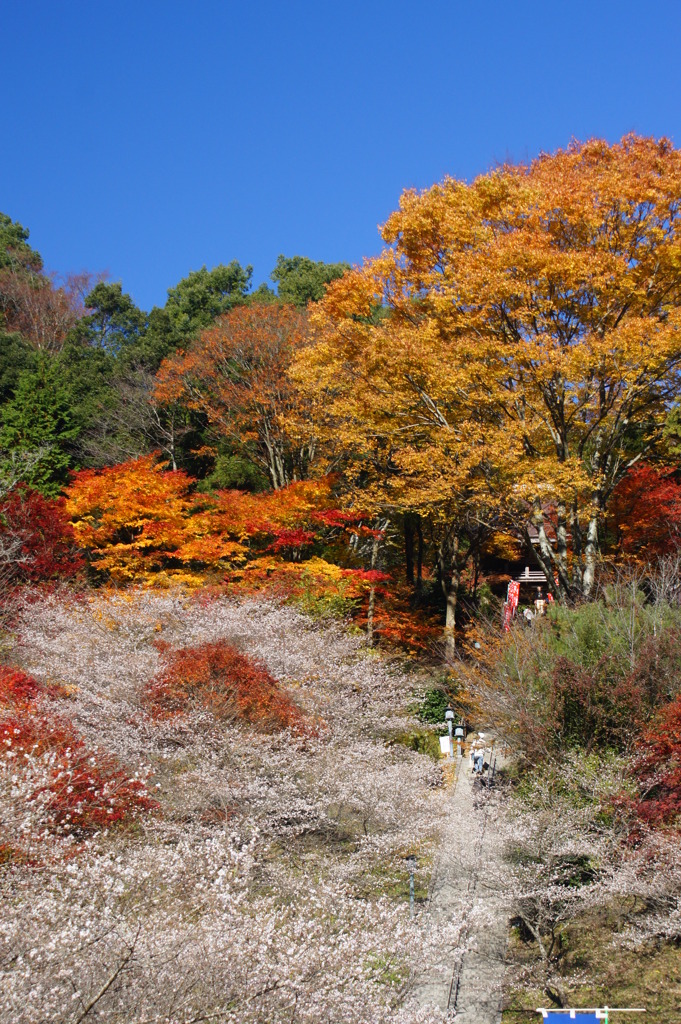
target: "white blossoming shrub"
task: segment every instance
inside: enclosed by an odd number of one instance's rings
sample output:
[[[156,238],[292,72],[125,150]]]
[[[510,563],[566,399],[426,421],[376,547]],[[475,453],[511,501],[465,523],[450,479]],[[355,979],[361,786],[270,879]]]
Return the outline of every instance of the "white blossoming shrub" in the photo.
[[[74,836],[70,830],[52,830],[36,855],[8,859],[0,869],[5,911],[0,921],[0,1020],[22,1024],[84,1021],[181,1024],[207,1019],[243,1024],[269,1022],[434,1024],[445,1019],[440,1011],[416,1008],[410,1001],[410,982],[443,942],[454,948],[458,935],[455,921],[434,935],[410,916],[404,854],[420,852],[425,874],[443,811],[438,768],[431,759],[386,741],[404,728],[414,685],[398,666],[378,659],[337,626],[317,626],[291,608],[255,601],[239,604],[223,599],[201,602],[166,593],[129,592],[68,602],[55,596],[32,605],[24,614],[12,660],[46,687],[39,713],[67,716],[85,746],[116,758],[131,780],[142,779],[159,806],[114,826]],[[315,728],[307,731],[257,731],[236,717],[223,721],[197,703],[184,714],[160,719],[151,715],[143,695],[163,666],[164,652],[224,641],[259,661]],[[32,807],[36,766],[14,775],[5,757],[0,775],[0,801],[4,831],[26,836],[41,828],[40,808]]]

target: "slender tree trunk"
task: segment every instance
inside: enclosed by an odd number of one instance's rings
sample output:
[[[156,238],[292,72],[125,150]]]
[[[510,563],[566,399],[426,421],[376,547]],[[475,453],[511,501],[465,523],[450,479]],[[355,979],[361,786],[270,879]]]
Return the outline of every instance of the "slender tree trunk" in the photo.
[[[450,585],[446,594],[446,620],[445,625],[446,645],[448,650],[454,652],[456,645],[456,634],[455,636],[457,607],[458,591],[461,573],[457,565],[453,563],[452,567],[451,580]]]
[[[451,655],[455,652],[456,642],[455,634],[458,591],[461,574],[461,568],[458,557],[460,544],[459,537],[455,536],[452,542],[446,540],[441,543],[438,554],[438,564],[440,580],[445,602],[445,644],[447,653]]]
[[[582,587],[582,593],[585,598],[590,598],[594,587],[596,566],[598,551],[598,529],[600,514],[600,496],[594,502],[595,510],[590,519],[587,528],[586,541],[584,551],[584,567]]]
[[[286,466],[286,459],[280,444],[272,434],[266,418],[263,419],[260,435],[265,448],[266,454],[265,460],[274,491],[285,488],[290,482]]]
[[[268,458],[267,456],[268,469],[272,484],[274,490],[284,489],[288,485],[289,481],[283,460],[280,453],[274,445],[268,445]]]
[[[574,593],[581,595],[583,586],[582,571],[582,564],[583,550],[582,535],[577,504],[576,501],[572,507],[570,515],[570,524],[572,539],[572,550],[573,554],[572,571],[572,588]]]
[[[456,625],[456,618],[458,590],[460,579],[460,572],[456,566],[452,566],[451,581],[446,597],[446,629],[452,632],[452,636]]]
[[[275,441],[273,444],[273,448],[275,460],[277,475],[279,483],[279,489],[283,489],[289,485],[290,481],[286,465],[285,456],[281,449],[281,446]]]
[[[567,554],[568,550],[568,538],[567,517],[566,508],[564,502],[559,502],[557,510],[557,542],[556,561],[558,570],[559,582],[559,589],[563,598],[569,597],[569,583]]]
[[[416,524],[417,540],[417,554],[416,577],[416,593],[419,597],[422,590],[423,568],[424,542],[423,531],[421,517],[418,515]]]
[[[268,473],[274,490],[280,490],[276,462],[273,449],[268,437],[265,441],[266,457],[266,464]]]
[[[415,583],[414,572],[414,533],[413,524],[410,516],[405,515],[404,520],[405,561],[405,572],[407,581],[413,588]]]
[[[559,592],[554,579],[554,554],[545,531],[543,510],[537,501],[534,508],[533,523],[537,531],[538,539],[538,548],[537,557],[545,576],[548,588],[554,596],[560,596]]]
[[[176,449],[175,426],[174,417],[171,413],[169,432],[169,441],[171,464],[173,473],[177,471],[176,454]]]
[[[369,598],[367,616],[367,636],[369,645],[373,647],[374,639],[374,622],[375,598],[376,588],[372,582],[369,593]],[[373,539],[371,554],[371,561],[370,566],[372,571],[376,569],[378,560],[379,546],[379,538],[378,536]]]
[[[584,598],[589,598],[593,590],[595,579],[596,563],[598,551],[598,529],[603,503],[604,494],[599,486],[592,494],[591,513],[587,526],[584,551],[581,594]],[[599,430],[596,440],[596,446],[591,461],[593,480],[599,480],[602,469],[607,469],[609,459],[607,455],[603,463],[601,447],[603,439],[602,434]],[[605,406],[605,386],[601,381],[601,406]]]

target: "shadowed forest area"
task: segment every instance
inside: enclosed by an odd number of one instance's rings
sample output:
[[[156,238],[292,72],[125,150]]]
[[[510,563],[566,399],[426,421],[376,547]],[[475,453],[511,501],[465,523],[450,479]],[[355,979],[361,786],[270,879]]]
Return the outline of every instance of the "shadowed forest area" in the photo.
[[[414,980],[445,940],[464,953],[475,937],[469,923],[453,920],[446,938],[409,916],[408,854],[418,855],[417,911],[425,904],[446,814],[449,777],[438,758],[447,705],[468,732],[485,730],[504,753],[503,769],[479,794],[503,855],[503,874],[486,882],[503,893],[509,925],[503,1021],[520,1024],[537,1005],[640,1005],[672,1024],[681,995],[681,212],[681,153],[667,141],[628,135],[615,145],[592,139],[522,165],[503,165],[469,183],[449,178],[422,192],[406,191],[382,230],[384,250],[357,268],[280,255],[267,286],[251,287],[252,269],[233,262],[194,271],[168,290],[165,306],[141,311],[121,284],[95,272],[48,274],[25,226],[0,213],[0,815],[0,884],[13,912],[1,924],[2,1011],[8,1021],[225,1022],[443,1022],[447,1011],[414,1003]]]

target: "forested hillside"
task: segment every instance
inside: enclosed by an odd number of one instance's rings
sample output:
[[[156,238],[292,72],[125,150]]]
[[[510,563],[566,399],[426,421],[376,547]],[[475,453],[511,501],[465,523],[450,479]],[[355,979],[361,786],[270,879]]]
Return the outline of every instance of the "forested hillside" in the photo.
[[[505,754],[498,776],[479,792],[506,858],[498,883],[510,927],[504,1020],[521,1022],[535,1005],[634,1001],[671,1023],[681,978],[681,675],[681,153],[670,142],[631,135],[614,145],[595,140],[463,182],[450,178],[422,192],[406,191],[382,230],[384,251],[357,268],[280,255],[267,286],[252,288],[252,268],[233,261],[196,270],[168,289],[166,305],[143,311],[119,283],[93,272],[48,274],[25,226],[0,214],[0,562],[2,571],[0,697],[3,886],[16,912],[2,927],[5,1011],[13,1021],[292,1021],[444,1021],[441,1010],[410,1004],[418,966],[442,940],[409,916],[405,855],[418,851],[424,901],[452,780],[436,760],[447,703],[467,731],[485,729]],[[448,939],[466,949],[468,926],[459,921]]]

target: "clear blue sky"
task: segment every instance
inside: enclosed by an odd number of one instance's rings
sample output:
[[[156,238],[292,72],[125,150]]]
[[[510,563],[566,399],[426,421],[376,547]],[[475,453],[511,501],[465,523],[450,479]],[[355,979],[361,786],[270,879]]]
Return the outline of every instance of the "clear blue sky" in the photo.
[[[353,263],[381,248],[377,230],[406,186],[426,187],[448,174],[469,179],[503,159],[521,160],[566,145],[571,138],[604,137],[611,141],[630,131],[681,140],[680,3],[676,0],[486,0],[477,3],[391,0],[282,2],[214,0],[6,0],[0,5],[1,75],[3,97],[0,209],[30,229],[32,242],[52,270],[106,270],[145,308],[164,303],[166,290],[193,269],[235,259],[253,265],[255,283],[266,280],[279,253]]]

